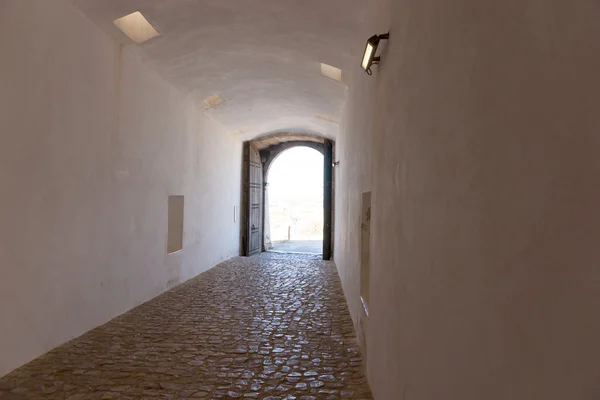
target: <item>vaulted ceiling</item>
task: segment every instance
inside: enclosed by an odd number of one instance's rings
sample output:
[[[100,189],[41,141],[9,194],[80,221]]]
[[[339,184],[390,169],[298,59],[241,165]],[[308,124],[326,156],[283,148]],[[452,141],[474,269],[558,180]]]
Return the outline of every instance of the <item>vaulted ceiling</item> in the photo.
[[[315,133],[335,139],[338,129],[338,123],[347,92],[345,84],[351,65],[361,62],[356,46],[363,5],[369,0],[72,0],[88,17],[107,33],[133,49],[160,74],[183,92],[192,96],[201,110],[244,140],[279,131]],[[139,10],[161,35],[139,45],[135,44],[113,24],[114,20]],[[321,75],[321,62],[342,69],[342,82]],[[215,95],[220,98],[210,106],[203,100]]]

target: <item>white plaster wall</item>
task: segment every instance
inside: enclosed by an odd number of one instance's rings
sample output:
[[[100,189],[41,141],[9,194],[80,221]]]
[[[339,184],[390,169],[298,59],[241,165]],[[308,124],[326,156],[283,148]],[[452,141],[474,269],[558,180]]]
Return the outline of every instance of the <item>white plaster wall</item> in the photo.
[[[239,226],[233,222],[233,208],[240,203],[241,144],[218,125],[198,114],[195,105],[100,31],[78,11],[61,1],[29,0],[7,0],[0,4],[0,265],[0,376],[50,349],[97,326],[239,252]],[[185,194],[184,246],[180,253],[166,256],[168,194]]]
[[[551,2],[512,0],[500,2],[421,0],[383,1],[373,1],[374,15],[367,19],[365,35],[392,31],[373,78],[356,72],[350,87],[350,97],[338,143],[341,164],[338,172],[337,262],[354,319],[359,322],[358,284],[359,192],[372,188],[371,301],[367,337],[369,379],[376,399],[591,399],[600,397],[600,207],[600,115],[597,108],[600,101],[600,8],[596,2],[585,0]],[[372,155],[364,151],[369,130],[373,132]],[[375,97],[363,96],[373,90]]]
[[[335,145],[335,160],[340,161],[340,165],[333,169],[335,176],[334,255],[350,311],[355,323],[355,329],[360,341],[364,343],[368,322],[360,298],[361,222],[361,193],[371,191],[372,115],[370,103],[374,101],[374,86],[358,71],[352,71],[353,77],[350,93],[343,115],[340,131],[340,136]],[[355,48],[355,52],[358,56],[364,49],[364,44],[360,43]],[[363,357],[368,358],[367,350],[363,344]]]

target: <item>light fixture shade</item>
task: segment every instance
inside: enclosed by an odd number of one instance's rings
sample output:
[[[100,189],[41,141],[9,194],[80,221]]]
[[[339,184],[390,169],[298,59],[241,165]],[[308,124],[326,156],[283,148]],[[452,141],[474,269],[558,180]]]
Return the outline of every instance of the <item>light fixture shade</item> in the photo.
[[[376,50],[376,46],[372,46],[374,45],[368,41],[366,47],[361,65],[364,70],[367,70],[372,64],[372,60],[374,56]]]
[[[380,40],[384,40],[389,38],[389,34],[384,34],[382,35],[375,35],[369,38],[367,41],[364,53],[362,60],[361,67],[370,75],[372,74],[371,70],[371,66],[378,63],[380,59],[376,54],[379,44]]]
[[[369,72],[370,68],[373,63],[375,56],[379,43],[379,39],[377,35],[374,35],[367,40],[366,46],[361,66],[365,71]]]

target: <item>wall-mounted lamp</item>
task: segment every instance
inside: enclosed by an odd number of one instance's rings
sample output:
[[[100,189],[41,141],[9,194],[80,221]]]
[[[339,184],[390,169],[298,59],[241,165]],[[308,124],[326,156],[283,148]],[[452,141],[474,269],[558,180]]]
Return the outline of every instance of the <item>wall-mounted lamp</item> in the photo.
[[[380,41],[389,39],[389,33],[385,33],[387,34],[375,35],[368,39],[365,50],[361,66],[367,73],[368,75],[372,75],[371,66],[379,63],[380,57],[376,56],[376,52]]]

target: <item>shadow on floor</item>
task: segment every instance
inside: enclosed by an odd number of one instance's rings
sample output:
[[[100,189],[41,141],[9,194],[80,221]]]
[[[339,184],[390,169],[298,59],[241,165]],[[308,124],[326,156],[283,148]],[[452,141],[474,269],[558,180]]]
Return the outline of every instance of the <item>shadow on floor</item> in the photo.
[[[293,241],[275,242],[272,243],[273,247],[269,251],[275,252],[288,253],[299,253],[318,254],[322,254],[323,244],[323,240],[291,240]]]

